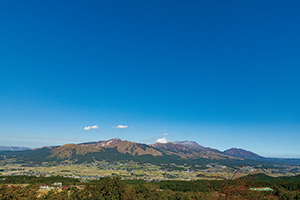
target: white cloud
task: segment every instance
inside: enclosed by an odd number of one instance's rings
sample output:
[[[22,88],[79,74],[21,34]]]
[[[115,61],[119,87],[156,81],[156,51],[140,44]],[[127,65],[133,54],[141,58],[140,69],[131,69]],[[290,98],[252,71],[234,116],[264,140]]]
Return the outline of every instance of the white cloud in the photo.
[[[115,127],[116,129],[127,129],[128,127],[127,125],[118,125],[117,127]],[[113,127],[114,128],[114,127]]]
[[[166,136],[169,134],[167,133],[162,134],[165,136]]]
[[[92,126],[90,126],[84,127],[84,130],[89,131],[87,130],[98,129],[98,126],[96,125]]]
[[[156,142],[161,143],[167,143],[168,141],[166,138],[166,136],[162,137],[164,138],[160,138],[156,140]]]
[[[112,128],[119,129],[126,129],[131,128],[129,129],[133,129],[136,127],[128,127],[128,125],[119,125],[117,126],[112,126]]]

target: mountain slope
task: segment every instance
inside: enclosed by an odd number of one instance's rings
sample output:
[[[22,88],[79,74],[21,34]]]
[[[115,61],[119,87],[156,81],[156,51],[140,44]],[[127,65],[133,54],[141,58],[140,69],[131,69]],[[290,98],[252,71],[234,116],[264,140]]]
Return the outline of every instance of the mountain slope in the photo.
[[[224,151],[225,154],[233,156],[242,158],[247,159],[260,159],[264,157],[258,155],[258,154],[253,153],[253,152],[238,148],[232,148]]]
[[[89,153],[103,151],[103,149],[102,148],[86,145],[67,144],[51,150],[50,149],[51,156],[49,157],[55,157],[61,159],[69,159],[75,156],[84,156]]]
[[[105,149],[112,148],[116,148],[118,152],[122,153],[123,154],[129,154],[134,156],[137,155],[147,155],[147,154],[155,156],[162,156],[162,153],[147,145],[128,141],[122,141],[122,140],[118,138],[116,138],[106,141],[101,141],[90,143],[84,143],[84,144],[89,146],[100,147]]]
[[[208,151],[212,151],[220,153],[222,153],[222,152],[216,149],[214,149],[209,147],[205,147],[200,145],[196,142],[194,141],[190,141],[187,140],[183,141],[175,141],[174,143],[183,145],[188,148],[191,149],[197,150]]]
[[[217,150],[209,149],[211,148],[206,148],[200,145],[199,146],[196,142],[182,141],[184,142],[171,143],[173,142],[163,143],[156,143],[152,145],[151,146],[156,148],[160,150],[169,155],[177,155],[183,158],[187,159],[196,159],[200,158],[213,159],[228,159],[243,160],[242,158],[232,157],[234,156],[227,155]]]
[[[182,145],[190,149],[202,150],[206,150],[206,148],[200,145],[194,141],[190,141],[184,140],[186,141],[177,141],[173,142],[173,143]]]

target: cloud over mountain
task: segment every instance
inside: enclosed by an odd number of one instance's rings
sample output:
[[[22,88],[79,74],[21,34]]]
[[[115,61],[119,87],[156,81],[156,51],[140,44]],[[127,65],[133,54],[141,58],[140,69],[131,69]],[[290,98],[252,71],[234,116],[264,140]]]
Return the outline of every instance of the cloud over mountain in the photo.
[[[166,136],[163,137],[158,139],[157,138],[156,142],[161,143],[167,143],[168,141],[166,138]]]

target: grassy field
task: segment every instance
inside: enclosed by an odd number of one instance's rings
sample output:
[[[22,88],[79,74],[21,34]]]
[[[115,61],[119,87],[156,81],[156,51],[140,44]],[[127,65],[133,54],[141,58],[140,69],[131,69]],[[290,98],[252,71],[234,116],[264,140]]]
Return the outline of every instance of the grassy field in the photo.
[[[204,172],[197,172],[175,171],[167,171],[156,166],[142,166],[130,166],[134,170],[116,169],[99,169],[99,167],[88,164],[83,165],[74,164],[72,165],[65,165],[49,166],[45,167],[41,166],[33,167],[21,167],[21,165],[10,165],[0,166],[0,168],[5,170],[1,172],[3,176],[8,175],[25,175],[48,176],[58,176],[78,177],[76,178],[84,177],[88,179],[91,178],[109,176],[114,175],[118,175],[126,179],[147,179],[170,180],[194,180],[209,179],[214,180],[227,178],[232,176],[232,174],[225,171],[221,172],[216,172],[212,169],[208,169]],[[237,177],[248,175],[244,173],[236,174],[236,178]],[[148,169],[151,168],[151,170]],[[201,174],[201,176],[198,175]]]
[[[52,166],[46,163],[44,166],[26,166],[19,164],[10,164],[0,165],[0,175],[4,176],[9,175],[17,175],[50,176],[61,176],[77,178],[84,180],[97,179],[108,176],[117,175],[121,176],[124,179],[144,179],[167,180],[184,180],[188,181],[193,180],[214,180],[231,179],[232,177],[237,178],[250,174],[256,173],[260,171],[240,171],[234,174],[234,169],[226,168],[227,167],[219,168],[211,167],[196,171],[190,170],[185,166],[180,166],[176,165],[176,168],[182,170],[173,170],[171,165],[169,166],[160,166],[148,163],[146,164],[138,164],[132,161],[124,162],[109,163],[105,161],[102,161],[91,164],[76,164],[68,163]],[[274,177],[283,176],[283,174],[277,173],[271,173],[271,171],[265,171],[266,174]],[[297,174],[289,173],[284,176],[292,176]]]

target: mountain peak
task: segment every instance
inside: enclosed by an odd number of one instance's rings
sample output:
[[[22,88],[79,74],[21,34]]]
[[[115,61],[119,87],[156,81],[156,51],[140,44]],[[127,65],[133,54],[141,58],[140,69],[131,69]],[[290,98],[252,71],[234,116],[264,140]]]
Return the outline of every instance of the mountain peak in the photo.
[[[87,145],[99,147],[102,147],[110,145],[114,145],[119,143],[123,141],[117,137],[106,141],[104,140],[100,140],[96,142],[91,142],[81,143],[78,145]]]
[[[191,159],[198,158],[219,159],[228,159],[226,158],[242,160],[241,158],[238,158],[227,155],[223,153],[218,150],[209,148],[206,148],[200,145],[193,141],[178,141],[176,142],[160,143],[156,143],[149,146],[151,146],[164,152],[169,155],[176,155],[186,159],[187,158]]]
[[[98,146],[104,147],[107,146],[115,145],[121,142],[122,142],[122,140],[116,137],[116,138],[111,139],[106,141],[99,141],[97,145]]]
[[[192,149],[201,150],[205,150],[205,147],[204,147],[200,145],[196,142],[194,141],[190,141],[186,140],[184,141],[177,141],[173,142],[176,144],[180,144],[188,148]]]
[[[188,148],[181,144],[179,144],[171,142],[166,142],[168,143],[157,143],[150,145],[150,146],[160,149],[168,150],[173,152],[177,152],[188,151]]]
[[[224,151],[225,154],[237,157],[244,158],[252,159],[257,158],[263,158],[257,154],[253,153],[253,152],[238,148],[231,148]]]

